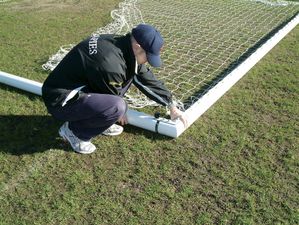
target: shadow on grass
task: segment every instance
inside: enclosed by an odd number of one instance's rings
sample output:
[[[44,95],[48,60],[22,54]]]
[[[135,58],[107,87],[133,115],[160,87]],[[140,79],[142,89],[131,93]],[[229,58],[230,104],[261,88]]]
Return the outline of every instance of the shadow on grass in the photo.
[[[5,116],[0,116],[0,126],[1,130],[0,141],[0,151],[3,152],[14,155],[32,154],[38,152],[42,152],[46,151],[50,149],[60,149],[62,148],[67,150],[68,148],[64,147],[64,143],[62,141],[59,137],[58,132],[59,127],[61,123],[50,116],[42,115],[33,116],[21,115],[9,115]]]
[[[0,151],[10,154],[15,155],[33,154],[39,152],[44,152],[50,149],[63,149],[67,151],[71,151],[71,148],[66,145],[61,139],[58,134],[58,130],[62,122],[59,121],[50,116],[44,115],[7,115],[3,116],[0,116],[0,125],[1,129],[0,142]],[[143,135],[146,139],[157,140],[170,140],[174,139],[163,135],[144,130],[133,126],[127,125],[125,128],[125,132],[130,134],[137,135]]]

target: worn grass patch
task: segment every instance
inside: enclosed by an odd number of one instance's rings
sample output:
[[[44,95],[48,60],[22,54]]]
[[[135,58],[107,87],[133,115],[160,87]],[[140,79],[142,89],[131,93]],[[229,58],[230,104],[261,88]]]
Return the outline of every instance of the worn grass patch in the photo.
[[[299,31],[298,27],[267,56],[188,130],[176,140],[148,132],[128,125],[123,135],[116,137],[98,137],[94,141],[99,149],[93,154],[85,156],[73,153],[68,145],[64,145],[57,132],[60,122],[53,119],[48,115],[39,96],[38,97],[0,84],[0,224],[299,224],[298,170],[299,166],[298,144],[299,114],[298,104],[299,44]],[[67,1],[44,1],[64,4],[60,9],[57,5],[55,10],[48,10],[48,6],[39,11],[38,7],[20,9],[19,13],[15,13],[17,3],[24,4],[30,1],[14,1],[13,3],[0,6],[1,19],[0,28],[0,38],[8,45],[0,45],[0,66],[1,70],[42,81],[47,74],[40,69],[42,63],[63,44],[75,43],[109,20],[109,11],[118,3],[111,1],[93,1],[95,13],[89,17],[86,10],[72,9],[83,2]]]

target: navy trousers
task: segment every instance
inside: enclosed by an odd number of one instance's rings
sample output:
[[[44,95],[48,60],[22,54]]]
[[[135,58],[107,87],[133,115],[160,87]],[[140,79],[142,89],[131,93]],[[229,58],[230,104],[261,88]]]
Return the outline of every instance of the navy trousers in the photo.
[[[117,122],[120,118],[124,116],[127,110],[127,105],[123,98],[119,96],[105,94],[91,93],[87,93],[79,91],[77,95],[69,101],[66,105],[57,107],[48,107],[48,111],[55,118],[59,120],[65,121],[69,121],[69,127],[78,138],[85,141],[89,140],[94,137],[100,134],[112,125]]]

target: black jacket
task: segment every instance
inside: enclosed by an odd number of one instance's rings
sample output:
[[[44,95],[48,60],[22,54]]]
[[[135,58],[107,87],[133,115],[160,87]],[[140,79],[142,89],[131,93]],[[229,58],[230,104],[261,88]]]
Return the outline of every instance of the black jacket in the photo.
[[[42,96],[46,105],[54,107],[61,105],[72,90],[85,85],[90,92],[123,96],[132,82],[148,97],[158,103],[166,106],[171,104],[172,98],[171,94],[164,85],[163,82],[159,81],[145,65],[140,65],[136,66],[136,61],[131,44],[131,33],[125,36],[105,35],[93,36],[81,42],[70,51],[50,74],[45,81],[42,88]]]

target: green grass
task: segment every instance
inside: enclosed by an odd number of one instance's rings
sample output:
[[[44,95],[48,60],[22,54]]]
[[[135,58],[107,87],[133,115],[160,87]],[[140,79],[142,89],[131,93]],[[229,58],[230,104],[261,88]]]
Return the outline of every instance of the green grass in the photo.
[[[63,144],[57,133],[60,123],[50,117],[39,97],[0,84],[0,224],[299,224],[299,196],[298,192],[299,176],[299,156],[298,152],[299,116],[299,80],[299,28],[297,27],[253,69],[181,136],[175,140],[148,132],[128,125],[123,135],[116,137],[98,137],[93,141],[99,149],[92,155],[81,155],[73,153],[69,146]],[[14,9],[10,4],[0,5],[0,37],[2,45],[0,45],[0,70],[43,81],[47,74],[40,69],[42,63],[63,44],[75,43],[109,21],[109,11],[117,5],[117,1],[93,1],[97,6],[93,10],[81,9],[86,2],[66,1],[47,1],[70,6],[53,9],[49,7]],[[15,1],[17,6],[22,1]]]

